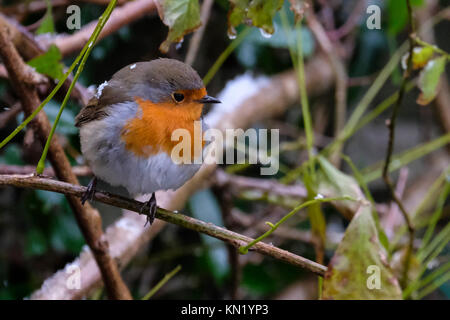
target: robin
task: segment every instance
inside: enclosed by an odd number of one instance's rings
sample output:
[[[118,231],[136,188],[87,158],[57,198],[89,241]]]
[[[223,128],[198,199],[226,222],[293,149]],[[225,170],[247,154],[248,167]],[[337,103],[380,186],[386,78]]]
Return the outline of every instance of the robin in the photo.
[[[126,66],[114,74],[110,81],[105,82],[98,87],[96,94],[80,112],[75,119],[75,125],[80,128],[81,151],[95,174],[82,198],[82,204],[88,199],[92,200],[95,192],[97,177],[112,185],[125,187],[132,196],[151,193],[151,198],[142,206],[141,213],[147,214],[150,225],[153,221],[157,209],[155,191],[179,188],[199,170],[200,163],[176,163],[171,157],[171,151],[178,142],[171,139],[172,132],[177,129],[186,129],[193,137],[194,121],[200,121],[205,126],[202,119],[203,105],[209,103],[221,103],[218,99],[208,96],[204,84],[196,71],[185,63],[171,59],[161,58],[147,62],[140,62]]]

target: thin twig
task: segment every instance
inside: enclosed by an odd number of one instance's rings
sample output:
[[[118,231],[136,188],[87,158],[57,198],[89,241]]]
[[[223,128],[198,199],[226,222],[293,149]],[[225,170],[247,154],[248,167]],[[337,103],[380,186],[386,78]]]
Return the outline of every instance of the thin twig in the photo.
[[[285,112],[287,108],[299,99],[299,93],[296,73],[290,70],[271,77],[266,85],[262,86],[252,95],[238,102],[238,105],[225,111],[221,108],[213,111],[221,113],[217,120],[208,122],[213,127],[218,128],[224,132],[226,128],[246,128],[252,123],[275,117]],[[145,217],[139,216],[127,211],[124,216],[108,227],[105,233],[110,245],[111,254],[119,263],[121,267],[125,267],[137,253],[166,226],[166,222],[157,219],[149,229],[140,227],[145,223]],[[93,289],[101,285],[101,276],[89,252],[83,252],[73,262],[80,266],[82,278],[90,281],[83,281],[80,290],[75,291],[66,289],[67,273],[62,269],[47,279],[42,287],[31,295],[30,299],[80,299]],[[208,165],[204,164],[194,177],[179,189],[174,192],[168,191],[157,192],[158,203],[162,206],[171,210],[179,210],[183,208],[189,196],[198,190],[207,187],[210,183],[212,174],[218,166],[214,164]],[[316,56],[309,60],[306,66],[307,81],[306,82],[308,93],[314,96],[327,91],[332,85],[334,79],[327,59],[320,55]]]
[[[160,208],[159,207],[156,213],[156,218],[189,229],[206,234],[228,243],[238,248],[254,241],[253,239],[231,231],[187,216],[182,214],[176,213]],[[45,190],[73,196],[80,197],[86,192],[86,187],[32,175],[0,175],[0,185],[9,185],[19,187]],[[310,260],[273,246],[262,242],[259,242],[251,247],[253,251],[266,255],[285,262],[305,269],[319,275],[323,276],[326,271],[326,267]],[[94,193],[94,199],[100,202],[124,209],[139,213],[144,203],[117,195],[99,191]]]
[[[389,131],[389,139],[387,151],[383,169],[383,178],[390,192],[392,197],[401,211],[407,225],[409,233],[409,241],[405,257],[405,263],[401,280],[402,287],[406,286],[408,279],[408,274],[413,247],[414,235],[414,228],[409,215],[401,200],[397,195],[389,174],[389,166],[391,162],[395,138],[395,126],[399,110],[402,104],[406,89],[408,79],[412,70],[412,63],[413,51],[415,43],[414,37],[415,35],[415,27],[410,0],[406,0],[408,11],[410,31],[409,38],[409,52],[407,64],[407,68],[404,73],[396,104],[394,105],[391,117],[387,124]]]
[[[202,24],[199,29],[196,30],[190,41],[188,51],[186,55],[185,62],[186,64],[191,65],[193,64],[199,48],[205,29],[209,19],[211,9],[214,2],[213,0],[204,0],[201,9],[201,20]]]

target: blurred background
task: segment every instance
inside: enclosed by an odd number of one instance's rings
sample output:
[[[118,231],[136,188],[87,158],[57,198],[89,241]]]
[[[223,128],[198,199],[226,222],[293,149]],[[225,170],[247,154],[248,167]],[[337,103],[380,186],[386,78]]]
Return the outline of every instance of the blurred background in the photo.
[[[122,274],[134,297],[142,297],[166,274],[180,264],[183,268],[155,294],[154,299],[225,299],[236,298],[259,299],[317,299],[317,276],[287,264],[255,253],[241,255],[221,241],[168,223],[125,267]],[[43,281],[77,257],[85,243],[65,197],[60,194],[38,190],[2,187],[0,193],[0,299],[23,299],[42,286]],[[376,1],[315,0],[313,7],[316,17],[328,36],[347,73],[347,117],[351,114],[379,73],[407,37],[407,18],[405,2],[396,0]],[[269,81],[275,76],[293,69],[288,38],[283,30],[283,22],[297,32],[288,0],[273,19],[274,34],[269,36],[254,27],[238,26],[237,33],[248,32],[220,67],[207,86],[209,95],[225,97],[224,88],[233,92],[253,90],[259,81]],[[124,66],[139,61],[149,60],[164,56],[180,60],[185,59],[193,34],[186,35],[182,43],[171,46],[166,55],[158,50],[168,30],[155,11],[126,25],[100,41],[93,50],[79,81],[90,92]],[[254,238],[266,231],[263,221],[277,221],[297,203],[294,199],[255,190],[238,190],[231,186],[214,183],[211,187],[194,193],[181,213],[222,226]],[[390,209],[390,196],[383,181],[374,172],[386,153],[388,134],[385,122],[391,114],[388,108],[349,139],[343,150],[364,176],[381,216]],[[408,93],[401,109],[396,129],[395,153],[406,152],[438,138],[448,132],[434,102],[427,106],[419,106],[415,102],[420,90],[415,88]],[[283,179],[307,158],[301,107],[298,101],[288,107],[281,115],[251,124],[256,128],[280,128],[280,172],[273,179]],[[447,167],[450,156],[448,146],[440,145],[417,151],[393,173],[394,182],[406,175],[407,186],[403,193],[403,201],[420,202],[429,188],[433,172]],[[227,20],[230,3],[226,0],[215,0],[193,66],[203,78],[218,58],[236,39],[228,34]],[[334,83],[330,88],[309,96],[316,146],[319,151],[334,139],[336,126],[335,89]],[[311,241],[311,226],[306,214],[302,212],[284,225],[284,231],[270,237],[269,242],[315,261],[315,251]],[[25,130],[0,151],[0,166],[5,170],[14,166],[37,165],[42,149],[39,143],[33,143],[33,132]],[[45,1],[12,1],[2,0],[0,12],[23,25],[35,35],[44,20],[47,8]],[[73,166],[84,165],[80,150],[78,130],[72,123],[81,106],[79,101],[71,98],[56,131]],[[74,33],[66,28],[67,5],[74,2],[81,7],[81,26],[99,18],[106,6],[102,1],[61,1],[51,0],[55,34]],[[24,118],[20,110],[6,118],[5,114],[13,108],[17,99],[7,79],[3,77],[0,81],[0,138],[6,137]],[[324,212],[327,223],[327,240],[324,263],[328,263],[350,222],[333,207],[325,206]],[[449,1],[424,1],[413,1],[419,27],[449,7]],[[302,47],[306,62],[324,55],[309,25],[305,24],[301,31]],[[450,52],[448,10],[446,16],[433,26],[429,42],[435,43],[443,50]],[[402,76],[400,65],[391,75],[369,106],[369,112],[398,89]],[[228,166],[222,165],[220,171],[226,175],[259,178],[260,165]],[[381,9],[381,29],[369,30],[366,25],[368,4],[377,4]],[[122,210],[94,202],[101,214],[105,228],[121,216]],[[450,295],[450,282],[445,281],[421,299],[448,299]],[[61,97],[56,97],[44,108],[52,124],[61,104]],[[450,248],[447,243],[433,263],[440,265],[449,261]],[[448,222],[450,209],[446,203],[436,229],[443,229]],[[88,294],[87,299],[105,298],[102,288]],[[353,176],[352,168],[344,161],[339,164],[343,172]],[[77,56],[73,53],[62,58],[64,65],[69,66]],[[125,191],[100,184],[98,188],[126,195]],[[80,183],[86,186],[90,176],[80,176]],[[45,41],[45,34],[37,35],[38,41]],[[447,82],[449,75],[448,70],[441,80]],[[226,97],[222,108],[228,107]]]

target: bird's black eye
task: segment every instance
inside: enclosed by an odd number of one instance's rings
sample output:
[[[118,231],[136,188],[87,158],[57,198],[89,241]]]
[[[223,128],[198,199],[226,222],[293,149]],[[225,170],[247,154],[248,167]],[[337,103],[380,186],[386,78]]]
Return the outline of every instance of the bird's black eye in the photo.
[[[172,94],[172,96],[175,102],[179,103],[183,101],[185,97],[184,98],[184,94],[176,92]]]

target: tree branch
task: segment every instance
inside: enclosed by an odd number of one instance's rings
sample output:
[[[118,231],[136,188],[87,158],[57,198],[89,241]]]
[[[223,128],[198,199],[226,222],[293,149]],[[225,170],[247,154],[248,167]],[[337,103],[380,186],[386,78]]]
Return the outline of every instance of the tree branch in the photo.
[[[410,217],[400,198],[398,197],[390,177],[389,174],[389,166],[391,161],[395,138],[395,126],[399,110],[402,104],[406,89],[407,82],[412,70],[412,63],[413,51],[415,44],[414,35],[415,37],[415,25],[410,0],[406,0],[408,10],[410,31],[409,38],[409,52],[407,64],[407,68],[404,72],[402,81],[397,101],[393,108],[392,114],[390,120],[388,121],[389,137],[388,146],[382,175],[392,197],[402,213],[408,228],[409,234],[409,241],[405,257],[403,275],[401,281],[402,287],[406,286],[408,278],[408,274],[413,247],[414,235],[414,227]]]
[[[131,294],[121,278],[116,264],[112,259],[108,251],[108,243],[105,238],[102,231],[101,218],[97,210],[93,209],[90,205],[83,206],[78,198],[69,195],[67,198],[85,239],[93,253],[101,271],[104,283],[110,297],[116,299],[131,299]],[[37,93],[35,87],[22,81],[26,66],[13,44],[8,36],[8,28],[4,26],[0,25],[0,55],[2,58],[9,75],[10,80],[20,99],[25,114],[29,115],[39,106],[40,101]],[[49,153],[49,159],[53,167],[58,178],[73,184],[78,184],[78,180],[71,170],[71,166],[65,154],[63,149],[56,139],[53,139],[50,146]],[[51,127],[45,113],[41,112],[31,122],[33,129],[38,135],[43,146],[46,143]]]
[[[253,239],[220,227],[189,217],[185,215],[158,208],[156,215],[157,218],[182,227],[206,234],[228,243],[237,248],[253,241]],[[0,185],[10,185],[18,187],[38,189],[60,193],[73,196],[80,197],[86,192],[86,187],[32,175],[0,175]],[[259,242],[252,247],[253,251],[266,255],[323,276],[328,268],[324,266],[316,263],[312,261],[284,250],[262,242]],[[142,202],[120,196],[98,191],[94,195],[94,199],[100,202],[124,209],[139,213],[144,203]]]

